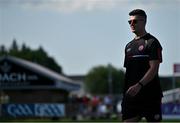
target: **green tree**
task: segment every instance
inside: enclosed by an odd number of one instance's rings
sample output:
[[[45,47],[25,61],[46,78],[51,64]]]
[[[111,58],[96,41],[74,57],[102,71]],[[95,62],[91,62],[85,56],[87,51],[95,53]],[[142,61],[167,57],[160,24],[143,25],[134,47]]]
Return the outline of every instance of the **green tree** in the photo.
[[[18,48],[17,40],[15,39],[13,39],[12,44],[9,50],[9,53],[12,55],[16,55],[14,56],[18,55],[19,51],[19,46]]]
[[[88,73],[85,79],[85,89],[89,92],[93,94],[109,94],[111,89],[112,94],[120,94],[122,91],[124,76],[124,72],[121,70],[119,70],[112,66],[111,67],[107,66],[98,66],[93,68],[88,72]],[[112,78],[109,78],[110,77]],[[109,83],[110,82],[112,83]],[[110,88],[111,87],[113,88]]]
[[[16,56],[16,57],[24,59],[29,61],[34,62],[50,69],[57,72],[62,74],[62,69],[53,58],[49,56],[42,46],[41,46],[37,49],[33,50],[24,43],[23,43],[21,47],[18,44],[16,39],[13,39],[12,43],[9,49],[7,51],[4,45],[0,46],[0,53],[1,57],[3,55],[7,55]]]
[[[6,55],[7,53],[6,47],[3,45],[1,45],[0,48],[0,55]]]

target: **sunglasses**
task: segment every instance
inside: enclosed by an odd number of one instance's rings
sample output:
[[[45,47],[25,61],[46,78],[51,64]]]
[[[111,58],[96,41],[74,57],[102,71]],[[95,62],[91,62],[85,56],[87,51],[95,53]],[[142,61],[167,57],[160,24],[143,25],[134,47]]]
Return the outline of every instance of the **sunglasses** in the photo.
[[[135,19],[134,20],[130,20],[127,22],[131,25],[132,24],[137,24],[139,20],[140,21],[143,21],[143,19],[138,19],[140,20]]]

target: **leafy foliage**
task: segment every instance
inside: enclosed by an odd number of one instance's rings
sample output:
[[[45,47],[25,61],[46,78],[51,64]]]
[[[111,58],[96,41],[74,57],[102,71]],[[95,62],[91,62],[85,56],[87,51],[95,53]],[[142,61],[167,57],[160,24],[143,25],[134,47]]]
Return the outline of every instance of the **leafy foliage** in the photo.
[[[88,73],[85,79],[85,89],[89,92],[93,94],[108,94],[106,93],[120,94],[122,91],[124,76],[124,72],[121,70],[119,70],[112,66],[111,67],[107,66],[99,66],[92,68]],[[110,77],[112,78],[109,78]]]
[[[18,44],[16,40],[17,39],[13,39],[13,41],[9,49],[8,49],[3,45],[0,46],[0,56],[4,55],[8,55],[15,56],[19,58],[25,59],[26,60],[31,61],[35,63],[39,64],[52,70],[62,74],[62,70],[61,65],[60,67],[52,57],[48,56],[47,52],[44,50],[42,46],[41,46],[37,49],[34,50],[27,46],[26,45],[24,42],[21,47]]]

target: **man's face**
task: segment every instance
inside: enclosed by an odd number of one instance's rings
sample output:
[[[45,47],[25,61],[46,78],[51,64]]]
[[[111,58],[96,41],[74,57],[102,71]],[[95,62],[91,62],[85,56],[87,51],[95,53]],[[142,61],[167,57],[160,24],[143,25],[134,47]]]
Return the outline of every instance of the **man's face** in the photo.
[[[144,31],[145,27],[145,19],[143,17],[136,15],[132,16],[130,16],[130,18],[128,22],[130,26],[132,32],[136,34],[139,33],[141,33],[141,31]]]

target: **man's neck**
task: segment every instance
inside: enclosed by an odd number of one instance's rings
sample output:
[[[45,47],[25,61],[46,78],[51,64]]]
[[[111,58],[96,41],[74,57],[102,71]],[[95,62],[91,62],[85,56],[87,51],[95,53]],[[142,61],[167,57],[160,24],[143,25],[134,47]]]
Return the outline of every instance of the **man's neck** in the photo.
[[[146,31],[142,31],[144,32],[138,33],[136,34],[135,39],[138,39],[142,37],[148,33]]]

